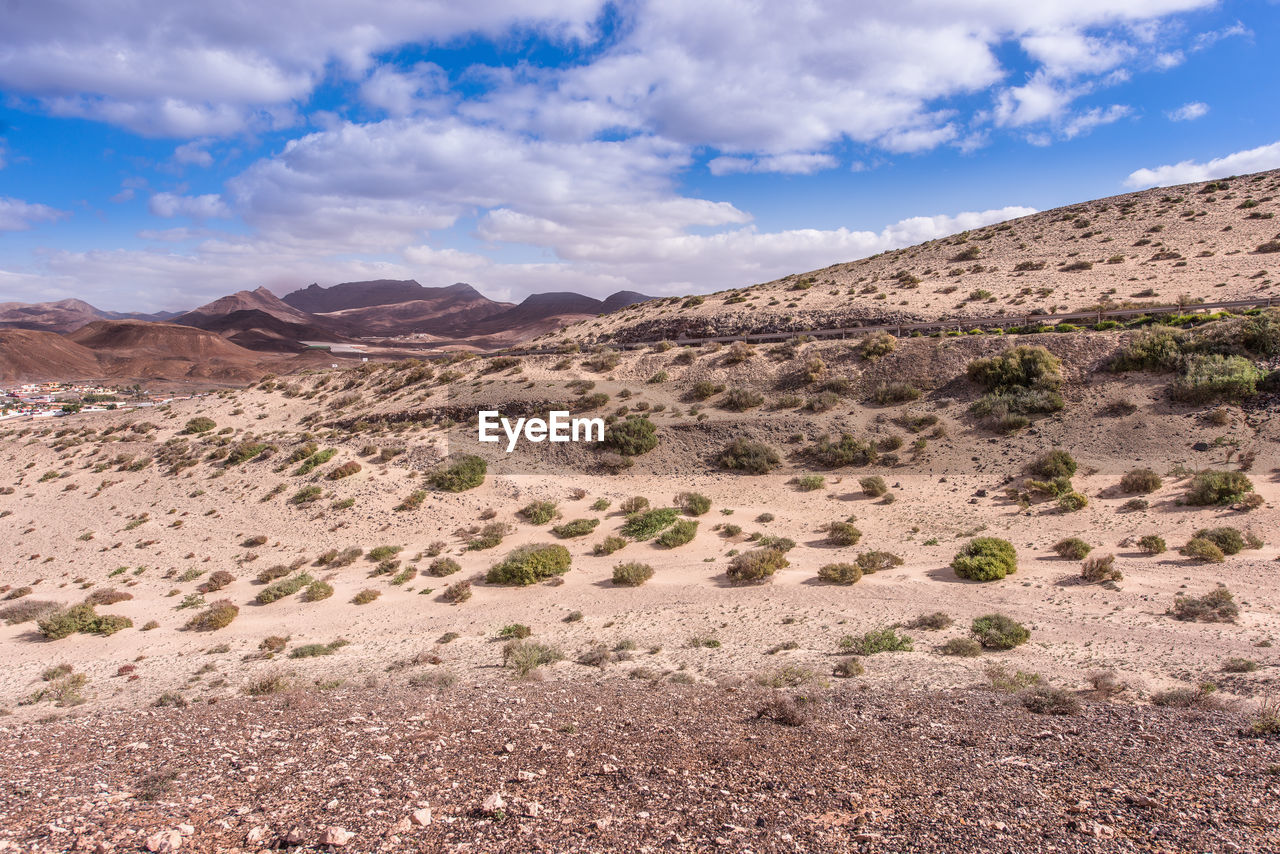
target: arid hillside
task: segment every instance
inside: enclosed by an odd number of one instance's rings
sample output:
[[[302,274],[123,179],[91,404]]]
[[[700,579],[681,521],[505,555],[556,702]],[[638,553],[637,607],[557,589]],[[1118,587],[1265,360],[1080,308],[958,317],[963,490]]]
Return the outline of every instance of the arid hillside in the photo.
[[[1280,250],[1280,170],[1219,181],[1154,189],[1059,208],[857,261],[788,276],[772,282],[708,295],[651,300],[606,317],[584,321],[539,343],[565,338],[581,342],[652,340],[970,317],[1008,316],[1012,318],[1092,307],[1249,299],[1280,295],[1277,254]]]
[[[1275,567],[1280,429],[1272,417],[1280,325],[1275,312],[1132,330],[774,345],[492,359],[460,357],[447,366],[412,361],[310,372],[170,405],[147,416],[107,413],[0,431],[0,448],[12,472],[0,505],[6,518],[2,646],[11,665],[0,679],[0,698],[27,717],[57,704],[147,705],[168,694],[187,702],[235,694],[265,681],[346,682],[389,668],[400,679],[502,680],[541,669],[537,659],[517,665],[498,639],[553,647],[546,671],[566,680],[606,673],[664,681],[713,682],[723,677],[803,684],[844,668],[871,684],[967,687],[998,665],[1074,691],[1103,670],[1130,687],[1130,701],[1212,681],[1219,697],[1255,702],[1274,692],[1270,638],[1280,632],[1280,595],[1267,581]],[[611,421],[604,444],[527,444],[512,454],[476,441],[475,412],[492,407],[512,416],[561,407]],[[956,555],[984,536],[1007,540],[1016,552],[1008,578],[976,581],[954,569]],[[994,612],[1026,627],[1031,642],[1005,653],[973,643],[975,619]],[[78,683],[65,696],[40,674],[65,661]],[[464,456],[476,451],[490,459],[482,473]]]

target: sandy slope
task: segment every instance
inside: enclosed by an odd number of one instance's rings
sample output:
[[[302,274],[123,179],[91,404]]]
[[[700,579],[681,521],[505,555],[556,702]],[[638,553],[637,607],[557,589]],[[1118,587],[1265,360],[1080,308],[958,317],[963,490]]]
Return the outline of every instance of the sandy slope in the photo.
[[[641,340],[856,325],[860,323],[1006,315],[1017,319],[1035,312],[1077,310],[1100,304],[1146,303],[1172,304],[1184,295],[1211,302],[1277,296],[1276,256],[1258,253],[1256,248],[1279,237],[1280,170],[1231,179],[1225,192],[1201,183],[1149,190],[1059,208],[876,256],[707,296],[700,305],[685,305],[682,297],[654,300],[553,333],[541,340]],[[1041,265],[1040,269],[1019,269],[1020,265]]]
[[[98,609],[132,618],[135,627],[106,638],[84,635],[44,642],[29,623],[0,628],[9,666],[0,676],[0,699],[24,718],[46,713],[49,704],[21,705],[50,665],[66,661],[89,678],[84,695],[111,705],[145,704],[174,689],[193,699],[226,696],[280,666],[302,682],[363,679],[401,661],[418,660],[393,678],[439,668],[469,679],[508,681],[496,635],[501,626],[520,622],[573,658],[599,644],[632,648],[605,671],[624,677],[635,666],[709,682],[727,674],[750,677],[788,664],[828,673],[840,639],[942,609],[957,621],[942,632],[914,632],[916,651],[867,657],[868,684],[946,687],[975,684],[990,661],[1003,661],[1075,688],[1095,669],[1114,668],[1137,689],[1132,694],[1209,679],[1240,698],[1273,693],[1276,663],[1268,642],[1280,632],[1280,593],[1270,581],[1277,560],[1278,426],[1264,411],[1234,409],[1225,427],[1205,422],[1206,407],[1169,406],[1162,378],[1088,373],[1120,337],[1080,334],[1030,337],[1072,357],[1067,410],[1009,438],[975,429],[963,410],[976,391],[965,381],[942,383],[969,359],[1011,343],[988,338],[912,341],[878,363],[864,362],[837,344],[815,349],[860,387],[910,370],[933,393],[909,406],[879,407],[847,402],[820,416],[796,410],[688,413],[681,392],[697,377],[774,389],[795,367],[761,357],[730,367],[714,352],[678,366],[676,353],[631,354],[598,388],[634,391],[627,403],[667,407],[654,415],[663,443],[623,475],[605,475],[586,463],[590,450],[497,466],[481,488],[459,494],[432,492],[418,511],[393,510],[466,432],[407,422],[357,433],[310,428],[337,456],[308,476],[272,471],[299,442],[300,420],[319,412],[321,424],[472,405],[484,397],[553,396],[573,374],[555,370],[555,357],[527,360],[515,376],[483,374],[477,362],[458,366],[465,376],[446,388],[424,381],[391,391],[406,371],[354,370],[308,374],[280,386],[184,401],[150,415],[155,431],[86,436],[8,432],[0,437],[0,458],[10,465],[0,584],[34,587],[30,598],[72,603],[94,588],[119,587],[135,598]],[[707,462],[732,435],[760,436],[787,450],[789,436],[844,430],[867,435],[903,433],[892,420],[905,412],[937,414],[946,431],[917,456],[904,449],[900,464],[830,471],[825,489],[800,493],[788,480],[810,467],[793,458],[780,473],[753,478],[719,471]],[[476,583],[472,600],[456,607],[439,600],[440,589],[458,578],[476,578],[515,544],[555,541],[547,527],[522,522],[516,511],[534,498],[559,501],[562,519],[600,518],[592,536],[566,541],[574,562],[562,585],[513,589]],[[1134,464],[1170,471],[1228,465],[1227,443],[1201,453],[1190,446],[1221,437],[1256,455],[1251,476],[1269,506],[1251,513],[1177,506],[1187,479],[1170,475],[1145,512],[1123,512],[1114,484]],[[590,547],[621,527],[620,501],[641,494],[660,507],[691,487],[713,500],[692,544],[669,550],[640,541],[611,556],[592,556]],[[159,462],[139,471],[122,471],[116,455],[153,456],[195,415],[209,416],[234,439],[250,432],[280,447],[274,457],[231,467],[210,460],[169,476]],[[1080,514],[1062,514],[1046,503],[1021,511],[1002,491],[1038,452],[1067,446],[1083,465],[1075,483],[1092,501]],[[1258,531],[1267,545],[1210,567],[1174,554],[1145,558],[1131,546],[1135,536],[1159,532],[1175,549],[1200,527],[1226,524]],[[425,570],[431,560],[416,557],[439,540],[464,571],[445,580],[420,575],[395,586],[365,558],[337,571],[311,565],[324,550],[397,544],[403,563]],[[935,654],[940,642],[965,634],[969,619],[999,609],[1032,627],[1032,642],[1014,651],[965,660]],[[754,531],[794,538],[789,566],[768,586],[741,588],[724,583],[729,554]],[[947,566],[957,548],[977,533],[1008,537],[1021,552],[1018,574],[988,585],[960,581]],[[297,560],[336,588],[332,598],[309,604],[294,596],[265,606],[254,605],[259,569]],[[174,610],[211,571],[230,570],[237,580],[215,595],[241,606],[232,626],[209,634],[180,630],[195,610]],[[1164,615],[1176,592],[1204,593],[1220,580],[1237,593],[1243,613],[1237,624],[1181,623]],[[1114,555],[1126,578],[1116,589],[1075,583],[1079,565],[1052,555],[1051,544],[1077,534]],[[817,583],[816,568],[868,549],[895,551],[906,563],[846,588]],[[254,655],[267,635],[289,636],[291,648],[343,638],[351,644],[324,658],[263,660]],[[492,551],[463,550],[487,508],[515,531]],[[641,588],[614,588],[608,577],[622,559],[651,563],[656,577]],[[855,548],[827,546],[820,525],[853,516],[864,537]],[[863,497],[856,478],[883,474],[897,499],[889,505]],[[71,431],[137,422],[139,417],[109,413],[56,424]],[[1263,668],[1240,676],[1217,672],[1227,657],[1254,658]],[[556,678],[581,679],[599,672],[569,660],[548,669]],[[287,498],[308,482],[322,487],[326,497],[302,508]],[[387,464],[359,455],[365,444],[407,449]],[[1132,416],[1104,417],[1102,407],[1121,396],[1139,405]],[[323,475],[349,459],[364,465],[356,476],[333,482]],[[674,378],[662,386],[643,383],[662,364]],[[364,588],[382,592],[370,605],[350,602]],[[728,539],[712,528],[737,523],[744,533]],[[690,646],[693,637],[718,639],[718,648]],[[589,509],[598,497],[612,502],[607,513]],[[261,547],[242,546],[255,533],[268,537]],[[112,675],[133,662],[137,679]],[[461,636],[447,645],[436,641],[448,631]],[[66,476],[39,482],[48,470]]]

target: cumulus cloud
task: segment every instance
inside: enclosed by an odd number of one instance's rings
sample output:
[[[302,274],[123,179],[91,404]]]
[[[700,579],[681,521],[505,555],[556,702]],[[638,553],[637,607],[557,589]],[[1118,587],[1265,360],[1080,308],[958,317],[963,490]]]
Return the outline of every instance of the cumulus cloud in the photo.
[[[167,218],[178,216],[186,216],[200,220],[211,218],[226,218],[232,215],[220,194],[207,194],[196,196],[179,195],[165,192],[152,195],[149,202],[149,210],[154,215]]]
[[[245,129],[286,126],[294,104],[307,98],[332,67],[349,76],[363,75],[378,54],[405,43],[440,44],[469,33],[498,37],[518,27],[536,28],[554,39],[584,39],[600,10],[602,0],[490,0],[478,3],[456,3],[443,0],[358,4],[337,0],[282,0],[270,3],[175,4],[166,0],[132,0],[128,3],[54,1],[8,4],[0,34],[0,87],[10,95],[33,98],[56,115],[85,117],[117,124],[146,135],[186,137],[235,133]]]
[[[1166,114],[1171,121],[1189,121],[1198,119],[1206,115],[1209,111],[1209,106],[1202,102],[1189,102],[1174,110],[1170,111]]]
[[[24,231],[32,228],[34,224],[42,222],[54,222],[70,214],[42,204],[30,203],[12,197],[0,197],[0,232]]]
[[[1237,152],[1205,162],[1187,160],[1174,164],[1136,170],[1129,175],[1125,182],[1126,186],[1137,189],[1141,188],[1189,183],[1280,168],[1280,141],[1271,144]]]

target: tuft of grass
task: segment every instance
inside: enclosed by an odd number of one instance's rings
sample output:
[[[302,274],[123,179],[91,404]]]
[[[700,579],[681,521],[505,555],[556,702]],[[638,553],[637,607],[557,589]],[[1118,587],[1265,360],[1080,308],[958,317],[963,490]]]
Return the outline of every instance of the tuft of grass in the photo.
[[[571,557],[567,549],[560,545],[539,545],[531,544],[514,549],[505,559],[491,567],[486,576],[487,583],[526,586],[567,572],[571,564]]]

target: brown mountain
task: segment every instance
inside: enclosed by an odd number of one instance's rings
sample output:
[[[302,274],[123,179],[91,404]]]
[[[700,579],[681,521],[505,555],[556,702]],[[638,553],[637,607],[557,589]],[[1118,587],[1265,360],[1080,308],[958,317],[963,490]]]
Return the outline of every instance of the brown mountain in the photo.
[[[426,287],[414,280],[373,280],[343,283],[327,287],[314,284],[284,296],[283,301],[297,310],[318,314],[421,301],[439,301],[445,305],[457,302],[491,302],[469,285],[461,282],[447,287]]]
[[[97,356],[93,351],[54,332],[10,328],[0,330],[0,381],[7,384],[72,378],[83,379],[93,378],[101,375],[101,368]]]
[[[177,324],[127,320],[123,321],[96,321],[65,337],[71,341],[95,352],[106,376],[146,378],[182,378],[236,381],[251,379],[261,374],[261,355],[241,347],[213,332]]]
[[[330,321],[288,305],[263,286],[251,291],[244,290],[221,298],[174,318],[172,322],[214,332],[247,349],[263,351],[298,352],[305,348],[299,341],[320,340],[339,342],[350,340],[341,332],[348,327],[340,321]]]
[[[66,299],[57,301],[38,303],[0,302],[0,328],[14,328],[61,332],[71,332],[89,323],[103,319],[128,319],[161,320],[171,317],[173,313],[146,314],[109,312],[101,310],[82,300],[76,299]]]

